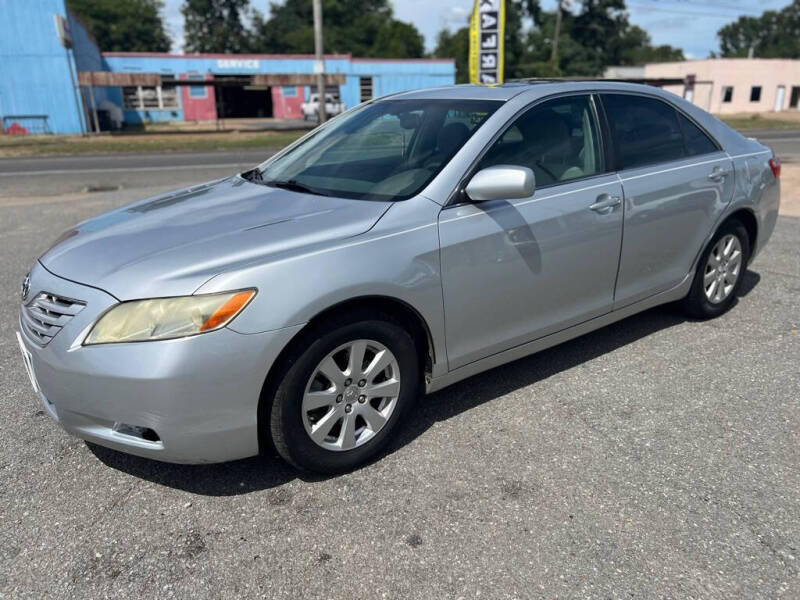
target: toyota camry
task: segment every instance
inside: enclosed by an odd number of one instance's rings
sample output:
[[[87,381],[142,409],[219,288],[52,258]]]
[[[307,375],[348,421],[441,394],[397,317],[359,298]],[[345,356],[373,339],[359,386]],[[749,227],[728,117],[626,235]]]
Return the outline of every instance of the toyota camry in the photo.
[[[733,306],[747,266],[770,239],[778,215],[780,163],[768,147],[744,137],[684,99],[655,88],[622,83],[545,81],[488,87],[458,86],[401,93],[357,106],[321,126],[256,168],[227,178],[143,200],[90,219],[69,229],[35,262],[23,285],[18,337],[25,368],[44,410],[66,431],[97,444],[164,461],[195,463],[237,460],[272,448],[297,468],[331,473],[355,468],[384,449],[419,396],[661,304],[677,301],[696,320],[717,317]]]

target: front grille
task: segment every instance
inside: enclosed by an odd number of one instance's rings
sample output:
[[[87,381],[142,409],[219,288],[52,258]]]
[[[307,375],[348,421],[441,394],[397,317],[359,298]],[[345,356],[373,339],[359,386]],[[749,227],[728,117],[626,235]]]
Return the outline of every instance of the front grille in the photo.
[[[64,298],[48,292],[42,292],[21,309],[22,325],[28,335],[42,346],[47,345],[54,336],[76,315],[85,307],[85,302]]]

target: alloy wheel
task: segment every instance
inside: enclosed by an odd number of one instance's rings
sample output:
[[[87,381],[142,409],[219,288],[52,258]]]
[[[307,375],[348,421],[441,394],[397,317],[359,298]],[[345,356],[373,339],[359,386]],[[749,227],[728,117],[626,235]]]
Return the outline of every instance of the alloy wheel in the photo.
[[[330,451],[346,451],[367,443],[384,427],[396,407],[401,385],[399,364],[392,352],[385,345],[373,340],[358,339],[339,346],[318,363],[307,383],[302,402],[302,419],[307,434],[318,445]]]
[[[712,304],[719,304],[728,298],[734,289],[741,273],[742,261],[742,248],[739,238],[731,233],[722,237],[714,246],[709,256],[705,267],[703,285],[706,297]]]

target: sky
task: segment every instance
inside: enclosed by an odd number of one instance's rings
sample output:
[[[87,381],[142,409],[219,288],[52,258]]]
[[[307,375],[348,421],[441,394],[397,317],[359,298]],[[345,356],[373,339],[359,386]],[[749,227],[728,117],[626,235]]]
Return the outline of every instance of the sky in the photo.
[[[626,0],[631,22],[648,31],[655,45],[668,44],[682,48],[687,58],[707,58],[712,51],[718,50],[717,30],[743,15],[758,16],[765,10],[776,10],[788,5],[789,0]],[[427,50],[433,48],[436,35],[443,27],[454,30],[466,24],[473,5],[472,0],[392,0],[396,18],[413,23],[425,37]],[[173,41],[173,51],[180,51],[182,47],[182,19],[180,7],[184,0],[165,0],[165,16]],[[267,14],[270,0],[251,0],[251,6]],[[556,0],[542,0],[543,9],[550,10],[556,6]],[[579,0],[572,0],[573,5],[579,5]]]

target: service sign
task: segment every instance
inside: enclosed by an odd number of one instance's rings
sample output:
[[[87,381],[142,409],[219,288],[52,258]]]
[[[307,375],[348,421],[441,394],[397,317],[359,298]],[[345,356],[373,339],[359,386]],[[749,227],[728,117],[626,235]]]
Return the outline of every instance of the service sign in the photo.
[[[242,70],[255,70],[259,69],[260,61],[257,59],[217,59],[217,69]]]
[[[504,50],[505,0],[476,0],[470,22],[470,82],[474,84],[498,84],[503,82]]]

